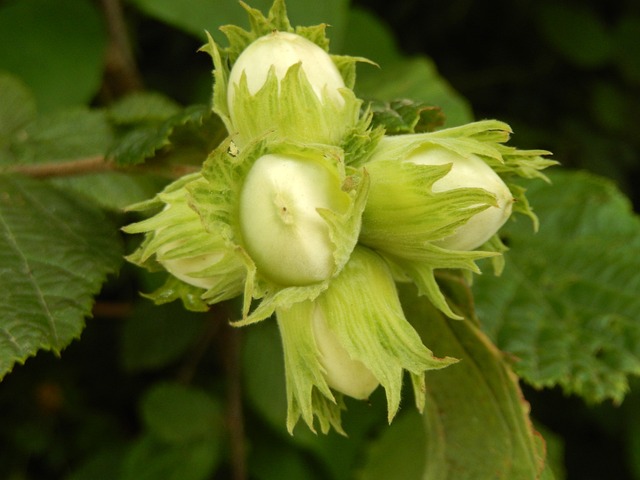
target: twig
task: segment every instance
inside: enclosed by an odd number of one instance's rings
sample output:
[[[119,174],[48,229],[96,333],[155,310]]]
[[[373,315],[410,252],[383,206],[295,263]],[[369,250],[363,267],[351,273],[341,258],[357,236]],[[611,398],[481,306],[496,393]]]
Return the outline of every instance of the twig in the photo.
[[[96,156],[74,160],[58,162],[52,162],[37,164],[14,165],[0,171],[0,173],[20,173],[35,178],[46,178],[70,176],[115,171],[134,173],[152,173],[170,178],[178,178],[190,173],[198,171],[199,167],[190,165],[169,165],[156,163],[132,166],[119,166],[101,156]]]
[[[232,326],[227,323],[225,329],[225,340],[224,359],[227,381],[227,424],[230,440],[230,451],[232,475],[233,480],[246,480],[248,477],[246,465],[246,450],[243,407],[242,398],[241,367],[241,359],[242,331]]]
[[[113,91],[107,92],[115,96],[120,96],[129,92],[142,89],[143,85],[142,78],[135,61],[125,23],[122,5],[120,0],[101,0],[108,31],[109,39],[106,56],[105,75],[106,85]]]
[[[121,318],[129,316],[134,308],[130,302],[119,302],[97,301],[92,308],[92,314],[96,317]]]
[[[101,156],[95,156],[76,160],[61,162],[37,164],[16,165],[5,170],[12,173],[21,173],[36,178],[46,178],[62,176],[68,176],[111,171],[115,169],[115,165],[107,161]]]

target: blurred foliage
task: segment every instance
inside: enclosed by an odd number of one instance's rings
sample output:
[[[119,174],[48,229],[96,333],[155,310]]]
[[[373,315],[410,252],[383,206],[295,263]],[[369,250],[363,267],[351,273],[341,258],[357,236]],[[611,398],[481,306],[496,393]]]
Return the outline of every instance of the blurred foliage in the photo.
[[[92,99],[100,85],[107,38],[100,12],[90,0],[59,0],[54,3],[46,0],[7,1],[0,5],[0,68],[18,74],[35,93],[39,108],[43,111],[50,111],[60,107],[87,103]]]
[[[284,429],[286,410],[281,344],[273,321],[239,332],[226,327],[229,304],[208,314],[188,314],[178,305],[155,306],[137,299],[137,291],[151,291],[161,280],[125,266],[103,288],[81,341],[71,343],[60,358],[44,351],[23,365],[3,365],[3,372],[15,370],[0,383],[0,479],[227,479],[233,470],[234,446],[234,402],[244,409],[249,475],[257,480],[439,478],[443,471],[425,472],[420,456],[426,451],[432,469],[444,469],[442,445],[432,441],[442,429],[437,415],[422,417],[405,407],[391,427],[384,426],[384,397],[378,390],[369,404],[349,401],[345,428],[351,437],[315,436],[301,427],[290,437]],[[38,164],[106,153],[120,165],[134,166],[154,155],[158,175],[116,172],[52,179],[35,188],[35,181],[11,176],[2,177],[1,192],[16,197],[29,186],[21,211],[0,207],[0,215],[12,228],[35,240],[20,252],[47,266],[29,287],[43,287],[41,295],[73,306],[62,317],[34,315],[33,325],[57,352],[78,336],[99,280],[119,267],[121,246],[113,225],[123,222],[122,206],[152,196],[167,180],[167,172],[177,165],[194,165],[219,141],[220,123],[205,110],[211,95],[211,64],[199,50],[205,28],[222,41],[216,26],[229,22],[245,26],[245,15],[234,0],[127,0],[122,6],[136,67],[124,75],[114,49],[114,24],[106,6],[117,4],[109,0],[5,0],[0,6],[0,92],[12,91],[0,100],[0,164]],[[640,206],[640,7],[633,1],[542,2],[501,0],[487,4],[462,0],[444,2],[360,0],[288,1],[293,24],[328,22],[333,51],[369,57],[381,66],[359,65],[358,94],[375,102],[374,111],[400,132],[461,124],[474,118],[499,118],[513,125],[518,146],[550,149],[561,163],[610,177]],[[597,401],[608,396],[620,401],[627,386],[626,373],[637,373],[637,219],[613,184],[587,175],[554,177],[555,187],[531,187],[532,201],[552,242],[525,242],[524,221],[511,226],[505,238],[521,258],[508,258],[503,280],[513,288],[495,297],[492,277],[481,277],[475,286],[483,332],[468,325],[452,325],[434,348],[464,350],[468,338],[489,338],[505,351],[524,379],[536,386],[557,385]],[[535,419],[542,423],[556,479],[640,479],[640,399],[633,379],[630,394],[621,406],[587,404],[556,389],[542,391],[524,387]],[[508,448],[515,451],[531,440],[521,420],[524,407],[515,382],[498,393],[471,369],[459,372],[478,386],[466,420],[471,423],[479,411],[513,439],[502,446],[495,437],[494,457],[470,457],[481,468]],[[469,399],[450,385],[430,393],[432,409],[464,404]],[[28,227],[34,219],[59,239],[57,255],[48,255]],[[487,368],[508,376],[498,351],[474,342]],[[24,289],[5,274],[1,287],[6,298],[24,295]],[[20,269],[18,256],[4,244],[2,267]],[[72,208],[78,224],[57,224],[53,218]],[[465,425],[453,425],[454,442],[471,441]],[[506,421],[486,398],[498,395],[509,417]],[[541,290],[527,287],[530,282],[548,288],[543,302],[533,297]],[[575,320],[593,311],[591,300],[597,306],[594,324]],[[14,354],[18,364],[35,353],[36,347]],[[524,322],[520,312],[537,310],[537,321]],[[68,275],[62,284],[49,281],[51,271]],[[84,200],[81,210],[69,202],[71,192]],[[562,246],[571,235],[583,250]],[[407,108],[396,98],[409,97],[418,102]],[[249,3],[263,10],[272,2],[262,0]],[[418,330],[429,338],[429,327],[416,321]],[[121,99],[121,93],[141,88],[145,91]],[[130,76],[129,88],[113,79]],[[456,380],[435,377],[434,386]],[[73,275],[79,263],[89,274]],[[613,287],[617,293],[599,303]],[[563,291],[553,290],[559,277]],[[233,350],[241,339],[245,348]]]

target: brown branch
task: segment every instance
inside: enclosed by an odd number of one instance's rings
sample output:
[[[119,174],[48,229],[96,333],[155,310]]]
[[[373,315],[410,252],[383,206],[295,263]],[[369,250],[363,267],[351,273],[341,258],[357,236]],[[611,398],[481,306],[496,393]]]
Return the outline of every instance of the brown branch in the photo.
[[[248,476],[246,465],[246,450],[242,393],[241,370],[241,357],[242,331],[226,323],[225,332],[225,346],[224,359],[227,381],[227,425],[229,432],[232,476],[233,480],[246,480]]]
[[[6,170],[11,173],[19,173],[36,178],[46,178],[62,176],[68,176],[111,171],[115,169],[115,165],[107,161],[101,156],[96,156],[76,160],[52,163],[32,164],[19,165],[13,166]]]
[[[0,171],[0,173],[20,173],[35,178],[47,178],[80,175],[113,171],[127,172],[132,173],[152,173],[164,176],[170,178],[178,178],[190,173],[196,172],[198,167],[190,165],[181,165],[147,164],[135,166],[119,166],[101,156],[96,156],[67,161],[35,164],[14,165]]]
[[[93,305],[92,313],[94,317],[99,317],[114,318],[118,319],[127,317],[133,312],[133,305],[128,302],[118,302],[98,301]]]
[[[136,64],[124,17],[122,5],[120,0],[101,0],[102,7],[107,26],[109,41],[106,54],[105,77],[104,94],[111,96],[118,97],[130,92],[142,89],[143,85],[142,77]]]

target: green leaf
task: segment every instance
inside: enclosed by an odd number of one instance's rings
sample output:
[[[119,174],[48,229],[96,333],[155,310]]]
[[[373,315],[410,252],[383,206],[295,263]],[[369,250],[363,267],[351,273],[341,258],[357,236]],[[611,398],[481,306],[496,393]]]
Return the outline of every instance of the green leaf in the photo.
[[[539,4],[538,23],[542,31],[542,34],[553,47],[571,61],[581,67],[596,67],[605,63],[611,55],[611,37],[605,26],[594,12],[584,5],[570,5],[550,2]]]
[[[211,478],[220,460],[220,440],[213,436],[208,437],[189,442],[170,444],[165,443],[150,435],[146,435],[137,440],[131,448],[123,462],[120,480],[207,480]]]
[[[22,134],[14,138],[11,146],[11,150],[15,157],[14,162],[23,164],[40,163],[81,159],[94,156],[103,156],[113,141],[113,132],[103,111],[81,108],[75,108],[53,113],[41,115],[26,126]]]
[[[617,83],[603,82],[594,82],[591,84],[590,105],[593,118],[605,129],[611,132],[623,132],[633,124],[633,118],[637,111],[637,102],[633,102],[628,93],[623,91]]]
[[[36,112],[35,101],[31,92],[22,81],[11,75],[0,73],[0,108],[0,149],[4,147],[18,130],[22,128],[34,118]]]
[[[221,409],[216,400],[202,390],[177,384],[162,383],[154,385],[141,401],[141,413],[146,429],[145,433],[134,443],[123,463],[121,479],[126,480],[205,480],[211,477],[221,459],[223,432]]]
[[[98,293],[107,274],[115,272],[120,264],[122,252],[116,229],[100,210],[89,203],[80,203],[45,183],[16,176],[0,175],[0,266],[2,273],[0,280],[0,377],[11,371],[15,362],[21,363],[41,349],[50,350],[58,353],[80,334],[84,326],[84,317],[90,315],[94,295]]]
[[[481,276],[474,284],[477,308],[484,329],[500,348],[512,355],[516,371],[528,382],[537,387],[561,386],[566,392],[579,395],[590,401],[601,401],[608,398],[620,402],[628,389],[628,375],[640,375],[640,256],[640,221],[633,213],[629,202],[610,181],[586,173],[563,171],[550,175],[553,184],[530,183],[527,194],[540,218],[540,230],[536,235],[522,222],[508,224],[504,232],[511,250],[506,253],[506,267],[501,277]]]
[[[327,0],[320,2],[310,2],[307,0],[286,0],[288,15],[293,26],[301,25],[306,26],[324,23],[329,26],[328,35],[331,41],[330,48],[332,52],[341,50],[347,30],[347,25],[350,0]]]
[[[72,471],[64,480],[112,480],[119,477],[121,466],[125,452],[125,450],[122,445],[118,445],[92,452],[92,455],[87,459],[82,461],[79,466]]]
[[[142,417],[148,431],[164,442],[177,444],[200,438],[206,438],[219,431],[222,427],[220,407],[214,399],[206,393],[197,389],[177,384],[164,383],[155,385],[144,397],[141,404]]]
[[[396,418],[392,424],[384,428],[379,436],[371,444],[367,452],[364,466],[359,475],[357,480],[386,480],[395,478],[405,480],[420,480],[425,469],[425,457],[424,452],[426,444],[426,432],[423,426],[422,416],[415,409],[410,409]]]
[[[21,0],[5,3],[0,9],[0,70],[10,71],[20,77],[33,90],[39,109],[43,111],[51,111],[58,108],[87,103],[97,91],[101,82],[106,38],[101,17],[91,1],[85,0]]]
[[[445,117],[440,108],[427,105],[423,102],[416,102],[412,100],[404,99],[399,99],[388,102],[374,101],[370,102],[370,108],[373,115],[372,122],[373,126],[380,125],[385,128],[386,134],[391,135],[411,133],[420,133],[433,131],[444,124]]]
[[[292,448],[279,439],[265,438],[258,432],[252,432],[251,439],[252,446],[248,461],[251,478],[258,480],[319,480],[327,478],[324,471],[315,464],[309,461],[304,451]]]
[[[414,289],[402,288],[402,301],[408,318],[412,320],[424,341],[429,343],[437,355],[449,355],[461,359],[459,363],[437,372],[426,372],[426,406],[422,424],[414,423],[417,428],[425,428],[426,440],[423,480],[469,480],[486,479],[527,480],[539,478],[544,467],[544,446],[541,438],[534,430],[528,416],[529,408],[520,391],[517,379],[504,359],[502,354],[470,320],[452,321],[445,318],[422,298],[416,297]]]
[[[49,183],[55,185],[68,193],[75,193],[86,197],[103,208],[117,212],[121,212],[125,207],[152,197],[166,185],[167,179],[163,177],[153,175],[119,172],[102,172],[93,174],[72,176],[63,176],[50,179]]]
[[[180,112],[180,106],[172,100],[159,93],[151,92],[136,92],[119,100],[108,108],[107,113],[110,121],[117,125],[122,126],[133,125],[147,123],[156,123],[166,121],[172,116]]]
[[[179,303],[172,303],[161,306],[155,306],[149,302],[138,302],[132,317],[125,324],[122,332],[121,357],[125,369],[132,372],[136,372],[161,368],[179,359],[195,343],[203,328],[203,317],[187,311]]]
[[[166,163],[180,164],[189,163],[199,166],[206,158],[208,154],[226,135],[226,130],[220,119],[210,111],[209,107],[201,105],[193,105],[177,112],[161,122],[149,122],[151,115],[160,115],[161,112],[148,112],[136,120],[143,118],[147,121],[125,133],[109,151],[108,156],[121,166],[137,165],[153,157]],[[131,122],[136,116],[143,114],[130,111],[125,112],[124,108],[116,110],[116,118],[118,122]],[[148,105],[148,109],[154,108]]]
[[[400,98],[409,98],[415,101],[441,108],[446,118],[445,126],[449,127],[466,123],[472,121],[472,116],[470,108],[466,101],[440,76],[433,62],[426,57],[415,57],[413,58],[401,58],[394,62],[386,65],[381,69],[365,68],[359,70],[356,91],[359,97],[387,101]]]
[[[352,5],[348,18],[348,25],[344,41],[344,53],[351,55],[364,57],[374,62],[383,68],[401,58],[401,54],[395,40],[394,32],[384,23],[377,17],[368,11]],[[366,71],[372,68],[365,67]]]
[[[170,133],[170,127],[167,123],[158,127],[154,125],[135,129],[124,135],[110,152],[110,155],[116,163],[123,166],[127,165],[131,166],[143,163],[148,159],[154,157],[159,150],[170,145],[168,138]]]
[[[356,93],[362,98],[389,102],[396,99],[411,99],[418,104],[439,107],[445,115],[445,126],[449,127],[464,124],[474,119],[469,105],[466,100],[451,87],[438,73],[436,67],[429,58],[422,56],[408,58],[402,55],[395,41],[393,32],[375,16],[357,8],[353,8],[348,18],[348,25],[343,50],[349,54],[365,57],[379,65],[380,68],[364,65],[358,69],[356,88]]]
[[[627,80],[637,85],[640,81],[640,56],[637,51],[638,40],[640,37],[640,14],[632,15],[628,13],[622,17],[616,26],[613,35],[614,46],[613,47],[613,55],[617,66]]]
[[[128,0],[134,5],[147,14],[162,21],[179,28],[188,33],[205,40],[205,29],[218,36],[217,40],[224,38],[217,31],[218,26],[229,23],[240,25],[246,23],[246,15],[244,11],[235,0],[219,0],[215,1],[205,0],[182,0],[178,2],[171,0]]]
[[[136,114],[132,104],[129,109],[125,103],[113,113],[107,115],[104,111],[79,108],[41,115],[13,134],[9,146],[8,153],[0,162],[7,164],[39,164],[72,161],[98,160],[106,155],[114,141],[114,130],[109,120],[123,123],[134,117],[139,119],[142,114],[139,107]],[[156,176],[119,172],[102,172],[83,175],[62,176],[48,180],[68,193],[75,192],[104,207],[113,210],[120,210],[126,206],[152,196],[162,187],[166,180]],[[146,113],[146,118],[161,115],[157,111],[160,107],[153,109],[149,106],[150,113]]]
[[[182,0],[178,2],[173,0],[129,0],[147,14],[181,29],[206,41],[205,30],[211,33],[217,42],[223,41],[225,37],[218,31],[218,27],[228,24],[243,26],[248,25],[246,12],[241,8],[236,0]],[[309,2],[305,0],[289,0],[286,5],[293,25],[314,25],[320,23],[329,23],[332,27],[332,37],[336,43],[340,44],[345,26],[348,4],[347,0],[331,0],[320,2]],[[256,8],[266,13],[271,6],[273,0],[255,0],[248,2],[252,8]]]

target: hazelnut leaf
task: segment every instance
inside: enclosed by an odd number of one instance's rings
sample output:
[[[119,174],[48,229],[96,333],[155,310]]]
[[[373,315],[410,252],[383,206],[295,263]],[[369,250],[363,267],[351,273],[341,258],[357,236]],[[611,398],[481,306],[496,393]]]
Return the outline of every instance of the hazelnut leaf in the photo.
[[[540,182],[527,182],[527,194],[541,220],[539,233],[533,236],[527,222],[513,222],[505,226],[504,237],[510,249],[506,254],[505,267],[501,277],[481,276],[474,283],[477,311],[484,330],[499,348],[511,354],[516,372],[526,381],[537,387],[561,386],[566,392],[597,402],[609,399],[620,402],[629,389],[629,375],[640,375],[640,351],[638,347],[640,308],[640,264],[638,253],[640,246],[640,223],[627,200],[611,182],[586,172],[551,172],[551,185]]]
[[[63,192],[45,183],[17,176],[0,175],[0,189],[3,193],[0,202],[0,263],[3,269],[0,292],[0,378],[12,370],[15,363],[22,363],[42,349],[58,353],[79,336],[84,327],[84,318],[92,313],[93,296],[97,294],[107,275],[116,271],[120,264],[122,252],[115,228],[102,212],[90,203],[77,201]]]

